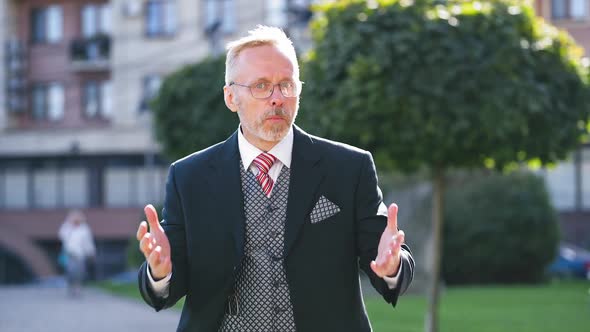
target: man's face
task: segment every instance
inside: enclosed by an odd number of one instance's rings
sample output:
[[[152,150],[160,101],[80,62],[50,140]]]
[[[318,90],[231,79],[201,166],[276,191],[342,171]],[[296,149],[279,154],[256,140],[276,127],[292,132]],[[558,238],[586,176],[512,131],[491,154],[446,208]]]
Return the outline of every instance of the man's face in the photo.
[[[281,92],[279,86],[275,85],[272,95],[264,99],[255,99],[248,87],[234,85],[224,88],[226,105],[233,111],[238,113],[244,135],[249,142],[261,149],[267,151],[285,137],[293,123],[297,113],[299,104],[299,97],[285,97]],[[275,47],[270,45],[265,45],[246,49],[239,54],[234,68],[233,82],[242,85],[251,86],[257,83],[265,83],[276,84],[287,81],[298,82],[298,76],[290,59]]]

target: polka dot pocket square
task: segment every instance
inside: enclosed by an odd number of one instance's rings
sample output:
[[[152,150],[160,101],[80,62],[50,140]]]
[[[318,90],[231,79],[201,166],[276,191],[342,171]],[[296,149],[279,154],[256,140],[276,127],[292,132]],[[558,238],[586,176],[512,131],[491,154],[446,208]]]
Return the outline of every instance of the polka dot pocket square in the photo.
[[[311,224],[315,224],[333,216],[334,215],[341,211],[340,210],[339,206],[332,202],[322,195],[317,202],[311,212],[310,216]]]

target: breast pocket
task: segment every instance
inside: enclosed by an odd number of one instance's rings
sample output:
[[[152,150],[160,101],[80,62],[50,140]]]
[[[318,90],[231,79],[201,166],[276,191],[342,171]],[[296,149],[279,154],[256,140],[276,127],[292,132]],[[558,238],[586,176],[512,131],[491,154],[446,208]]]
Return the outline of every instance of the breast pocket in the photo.
[[[330,219],[336,215],[341,212],[341,208],[336,204],[323,195],[322,194],[314,206],[310,214],[310,220],[311,224],[316,224],[328,221]]]

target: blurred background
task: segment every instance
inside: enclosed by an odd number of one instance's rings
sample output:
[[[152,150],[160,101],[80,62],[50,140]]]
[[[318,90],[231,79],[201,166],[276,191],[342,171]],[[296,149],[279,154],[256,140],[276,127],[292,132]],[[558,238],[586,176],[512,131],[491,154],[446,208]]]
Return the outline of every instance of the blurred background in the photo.
[[[211,61],[223,54],[226,42],[244,34],[258,24],[280,26],[291,38],[301,56],[313,47],[310,21],[316,17],[311,6],[335,1],[277,0],[0,0],[0,169],[0,286],[0,300],[10,285],[61,285],[63,272],[58,259],[62,247],[58,235],[59,228],[71,209],[84,211],[96,243],[96,255],[90,268],[89,279],[101,287],[121,283],[134,283],[136,266],[139,262],[135,232],[143,217],[142,208],[147,203],[162,206],[168,164],[180,155],[155,121],[153,107],[160,118],[166,118],[164,102],[156,99],[167,77],[202,61]],[[582,141],[551,167],[535,167],[532,172],[541,185],[524,183],[521,188],[547,193],[550,214],[555,213],[558,239],[550,243],[551,259],[543,263],[542,280],[573,280],[576,291],[585,290],[577,301],[586,306],[578,312],[590,317],[587,287],[590,274],[590,145]],[[402,173],[385,166],[379,173],[386,203],[397,202],[400,207],[400,228],[404,229],[418,265],[416,280],[409,291],[417,297],[425,294],[431,259],[431,185],[428,175]],[[536,16],[569,33],[584,52],[590,49],[590,0],[537,0],[530,2]],[[507,180],[503,177],[484,184],[474,181],[490,170],[454,173],[452,182],[476,192],[488,192],[496,184]],[[466,280],[443,268],[443,280],[448,284],[481,284],[482,279]],[[521,240],[535,233],[526,224],[508,235]],[[389,331],[388,324],[395,324],[396,318],[393,312],[378,331]],[[451,193],[449,201],[459,207],[465,199]],[[204,118],[199,124],[217,131],[214,121]],[[482,280],[484,284],[512,282],[499,277],[494,280]],[[216,86],[222,108],[222,79]],[[536,209],[536,200],[519,210]],[[202,84],[211,85],[205,76],[192,75],[192,79],[204,78]],[[509,187],[521,180],[509,179],[503,187]],[[421,308],[418,315],[410,319],[421,321],[423,312]],[[219,76],[224,68],[213,62]],[[303,126],[313,120],[302,115]],[[218,137],[229,134],[219,128]],[[237,119],[229,126],[235,130]],[[202,147],[189,146],[194,152]]]

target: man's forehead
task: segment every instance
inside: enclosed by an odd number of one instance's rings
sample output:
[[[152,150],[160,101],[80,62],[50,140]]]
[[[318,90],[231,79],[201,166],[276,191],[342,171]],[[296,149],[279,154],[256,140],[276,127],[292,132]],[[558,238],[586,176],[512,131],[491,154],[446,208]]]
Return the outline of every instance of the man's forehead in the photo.
[[[272,45],[262,45],[243,49],[238,55],[236,59],[235,66],[237,70],[255,67],[261,67],[256,69],[274,68],[276,67],[282,70],[293,72],[295,67],[290,57],[283,51],[277,47]]]
[[[235,65],[235,74],[234,79],[251,82],[283,80],[293,80],[297,79],[297,74],[294,66],[290,58],[278,49],[272,50],[267,47],[268,53],[261,47],[256,47],[259,49],[247,49],[239,55]]]

